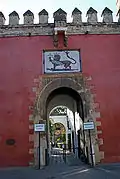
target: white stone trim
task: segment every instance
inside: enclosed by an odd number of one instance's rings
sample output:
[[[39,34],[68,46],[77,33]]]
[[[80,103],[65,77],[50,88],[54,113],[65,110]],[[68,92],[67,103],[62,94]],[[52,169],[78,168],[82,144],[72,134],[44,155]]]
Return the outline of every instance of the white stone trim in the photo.
[[[92,77],[90,76],[88,77],[86,77],[86,81],[91,81],[92,79]]]
[[[101,121],[96,121],[95,124],[96,122],[96,126],[101,126]]]
[[[34,154],[34,149],[32,148],[30,149],[29,150],[29,154]]]
[[[29,134],[29,142],[34,142],[34,134]]]
[[[30,124],[29,127],[30,130],[34,129],[34,125],[32,124]]]
[[[65,35],[67,31],[67,27],[55,27],[54,30],[56,36],[58,33],[58,32],[63,31],[64,31]]]
[[[79,90],[76,91],[80,94],[85,92],[85,90],[83,89]]]
[[[98,103],[94,103],[94,108],[97,109],[95,108],[100,108],[100,104]]]
[[[102,130],[97,130],[97,134],[102,134]]]
[[[39,78],[35,78],[34,81],[34,83],[39,83]]]
[[[103,145],[103,143],[104,143],[102,138],[99,138],[98,141],[99,141],[99,145]]]
[[[37,91],[37,87],[32,87],[32,92],[36,92]]]
[[[100,155],[100,159],[104,159],[104,151],[100,151],[99,153]]]
[[[29,166],[33,166],[35,164],[33,162],[29,162]]]
[[[33,115],[31,113],[29,116],[29,121],[33,121]]]
[[[101,117],[100,112],[95,112],[94,115],[95,118],[100,118]]]

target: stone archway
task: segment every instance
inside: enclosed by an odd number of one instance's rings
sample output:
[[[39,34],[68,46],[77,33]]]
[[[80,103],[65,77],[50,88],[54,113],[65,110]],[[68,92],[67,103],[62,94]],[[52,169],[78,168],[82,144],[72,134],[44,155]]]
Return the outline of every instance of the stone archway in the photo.
[[[85,105],[84,101],[85,103],[85,98],[84,83],[83,78],[81,81],[82,83],[81,84],[77,83],[74,79],[68,78],[56,78],[58,79],[54,79],[45,86],[40,93],[40,94],[37,100],[37,110],[39,113],[42,119],[44,120],[46,112],[46,102],[48,98],[52,91],[53,91],[58,88],[65,87],[70,88],[77,92],[80,96],[82,100],[82,101]],[[84,110],[86,116],[87,111],[84,106]]]
[[[84,121],[88,121],[88,119],[96,120],[94,119],[96,118],[90,118],[92,117],[91,112],[93,109],[93,101],[91,101],[91,96],[92,96],[89,92],[88,88],[85,85],[85,80],[83,76],[81,75],[68,75],[68,77],[65,73],[65,75],[49,75],[51,76],[45,75],[42,79],[42,88],[40,88],[38,94],[39,94],[36,99],[35,106],[34,114],[35,122],[39,122],[41,121],[45,123],[46,123],[46,114],[47,112],[46,107],[46,103],[48,98],[53,91],[59,88],[63,87],[70,88],[76,92],[80,97],[82,101],[83,107],[84,117]],[[95,129],[92,133],[92,140],[94,145],[96,156],[96,160],[97,164],[100,160],[99,157],[99,148],[97,140],[97,128],[95,128]],[[89,146],[89,141],[87,133],[86,136],[86,145]],[[45,144],[45,147],[47,147],[47,144]],[[44,139],[45,141],[45,136]]]

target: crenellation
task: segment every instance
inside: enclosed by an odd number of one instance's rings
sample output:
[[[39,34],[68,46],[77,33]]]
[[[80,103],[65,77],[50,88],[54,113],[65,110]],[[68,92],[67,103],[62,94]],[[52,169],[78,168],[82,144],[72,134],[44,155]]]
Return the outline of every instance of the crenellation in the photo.
[[[118,22],[120,23],[120,8],[117,14],[118,18]]]
[[[67,13],[63,10],[60,7],[58,10],[53,13],[54,23],[55,26],[66,26],[67,22]],[[99,23],[97,13],[97,11],[91,7],[88,10],[86,15],[87,19],[86,18],[87,23],[94,25]],[[72,24],[75,25],[80,25],[85,24],[85,20],[83,23],[82,20],[82,12],[77,8],[75,8],[72,12]],[[113,23],[113,13],[110,9],[106,7],[103,11],[101,16],[103,17],[102,24],[106,23],[108,24]],[[33,25],[31,24],[37,25],[35,24],[34,23],[34,14],[29,10],[28,10],[23,14],[24,20],[23,25]],[[38,23],[42,25],[47,24],[51,24],[49,23],[48,22],[49,15],[48,12],[44,9],[38,13],[39,21]],[[19,25],[19,19],[20,21],[19,14],[15,11],[13,11],[13,12],[9,14],[9,25]],[[4,25],[5,23],[5,18],[2,12],[0,12],[0,25]],[[119,19],[118,17],[118,22],[120,22],[120,11],[118,11]]]
[[[0,13],[0,25],[4,25],[5,24],[5,20],[6,20],[4,15],[1,11]]]
[[[62,25],[62,27],[66,26],[67,20],[67,13],[63,10],[60,8],[55,12],[53,13],[54,23],[55,27],[61,27]]]
[[[38,15],[39,15],[39,23],[42,24],[47,24],[48,22],[48,12],[44,9],[41,11],[40,11]]]
[[[81,25],[82,23],[82,12],[77,8],[75,8],[72,13],[73,21],[72,20],[73,24],[75,24],[78,25],[76,24]]]
[[[95,10],[91,7],[87,12],[87,22],[83,22],[82,19],[82,13],[79,9],[75,8],[72,13],[72,16],[73,20],[71,23],[67,23],[67,13],[63,10],[61,8],[56,11],[53,13],[54,23],[49,23],[48,20],[49,15],[47,11],[44,9],[38,13],[39,20],[39,24],[34,24],[34,14],[29,10],[27,11],[23,14],[24,18],[24,22],[23,24],[19,24],[19,14],[15,11],[9,14],[9,25],[4,25],[5,23],[5,18],[2,12],[0,12],[0,37],[13,36],[25,36],[46,35],[53,35],[54,29],[54,28],[59,27],[65,28],[67,29],[66,33],[68,34],[66,35],[77,34],[120,34],[120,12],[119,10],[118,15],[119,17],[118,22],[113,22],[113,17],[112,13],[113,13],[110,9],[106,8],[102,11],[103,22],[99,22],[97,16],[97,11]]]
[[[19,23],[20,18],[19,17],[18,13],[15,11],[13,11],[13,12],[9,14],[9,25],[18,25]]]
[[[113,13],[110,9],[106,7],[103,11],[102,14],[103,19],[103,23],[113,23],[113,17],[112,13]]]
[[[34,24],[34,14],[29,10],[28,10],[23,14],[24,18],[24,24],[26,25],[30,24]]]
[[[87,16],[86,14],[87,18],[87,22],[91,24],[97,24],[98,20],[97,13],[97,11],[91,7],[90,7],[88,11],[87,12]]]

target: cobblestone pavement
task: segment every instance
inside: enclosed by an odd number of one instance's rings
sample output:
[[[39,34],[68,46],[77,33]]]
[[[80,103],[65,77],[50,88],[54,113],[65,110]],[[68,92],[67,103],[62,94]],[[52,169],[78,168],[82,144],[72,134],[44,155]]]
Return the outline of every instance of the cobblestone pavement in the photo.
[[[37,170],[33,168],[28,167],[22,168],[8,168],[0,169],[0,179],[81,179],[106,179],[120,179],[120,164],[112,165],[102,165],[92,168],[91,167],[84,164],[78,159],[77,159],[72,155],[71,154],[67,155],[66,163],[64,162],[62,152],[61,150],[55,149],[52,154],[51,156],[50,165],[41,170]]]

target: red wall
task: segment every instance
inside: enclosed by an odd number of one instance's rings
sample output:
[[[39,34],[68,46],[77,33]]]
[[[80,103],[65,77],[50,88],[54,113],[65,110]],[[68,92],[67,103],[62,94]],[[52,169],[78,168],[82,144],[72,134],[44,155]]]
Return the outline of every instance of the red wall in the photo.
[[[24,165],[28,165],[29,160],[30,160],[28,152],[29,146],[28,138],[29,128],[29,123],[28,118],[29,112],[28,107],[32,91],[33,81],[36,76],[42,74],[42,49],[54,49],[53,44],[53,37],[45,36],[37,36],[35,37],[23,37],[1,38],[0,41],[0,166]],[[119,55],[120,39],[120,35],[75,35],[69,37],[68,44],[68,49],[81,49],[82,65],[82,71],[87,74],[92,76],[92,81],[95,86],[97,95],[97,100],[100,104],[101,115],[104,144],[101,150],[105,151],[105,158],[104,162],[120,161],[120,144],[119,140],[120,136],[120,129],[119,131],[120,122],[119,118],[120,118],[119,108],[120,104],[119,94],[120,90],[120,64]],[[6,139],[13,138],[16,140],[16,144],[14,146],[10,146],[6,145]],[[62,48],[62,44],[59,44],[60,48]]]

